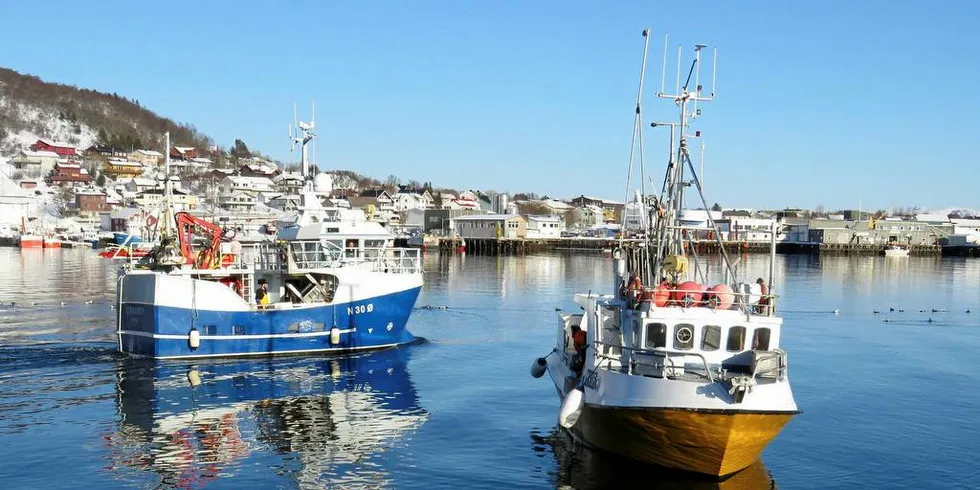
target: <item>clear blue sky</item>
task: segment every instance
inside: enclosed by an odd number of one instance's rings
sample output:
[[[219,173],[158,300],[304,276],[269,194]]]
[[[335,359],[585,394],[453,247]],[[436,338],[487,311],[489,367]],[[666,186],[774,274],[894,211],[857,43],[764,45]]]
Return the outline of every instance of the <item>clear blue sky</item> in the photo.
[[[941,1],[697,2],[684,4],[689,15],[679,20],[667,16],[682,4],[655,1],[609,2],[482,1],[264,2],[248,1],[156,2],[5,2],[0,10],[0,65],[51,80],[123,94],[164,115],[192,124],[228,147],[236,137],[279,159],[292,160],[285,134],[294,104],[316,99],[320,167],[347,168],[382,179],[389,174],[451,187],[539,192],[560,198],[586,194],[622,200],[644,26],[653,31],[644,120],[673,117],[673,106],[652,96],[659,85],[662,34],[669,31],[672,46],[702,42],[719,47],[718,100],[706,106],[699,124],[706,140],[706,186],[709,201],[728,206],[857,207],[860,198],[865,209],[902,205],[980,207],[977,172],[978,73],[980,1]],[[647,160],[659,181],[663,172],[666,132],[646,131]]]

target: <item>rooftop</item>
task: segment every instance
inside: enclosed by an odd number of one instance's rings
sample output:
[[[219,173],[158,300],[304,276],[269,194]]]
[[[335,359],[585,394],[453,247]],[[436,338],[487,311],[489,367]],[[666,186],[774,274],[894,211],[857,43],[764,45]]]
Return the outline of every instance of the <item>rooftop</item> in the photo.
[[[520,218],[520,215],[510,214],[474,214],[472,215],[466,215],[455,218],[456,221],[503,221],[513,219]]]

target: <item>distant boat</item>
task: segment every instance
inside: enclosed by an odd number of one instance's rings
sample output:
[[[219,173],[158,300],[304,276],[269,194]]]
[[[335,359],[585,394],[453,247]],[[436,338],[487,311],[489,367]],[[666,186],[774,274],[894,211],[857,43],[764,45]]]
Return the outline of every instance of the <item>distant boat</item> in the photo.
[[[121,232],[113,232],[113,242],[118,245],[132,244],[141,243],[141,236],[135,233]]]
[[[885,256],[894,258],[907,257],[909,256],[909,249],[907,246],[900,244],[889,244],[884,251]]]
[[[39,235],[27,233],[20,235],[19,243],[19,247],[23,249],[30,248],[43,248],[44,244],[44,239]]]
[[[43,238],[42,242],[43,248],[62,248],[62,241],[59,237],[48,236]]]

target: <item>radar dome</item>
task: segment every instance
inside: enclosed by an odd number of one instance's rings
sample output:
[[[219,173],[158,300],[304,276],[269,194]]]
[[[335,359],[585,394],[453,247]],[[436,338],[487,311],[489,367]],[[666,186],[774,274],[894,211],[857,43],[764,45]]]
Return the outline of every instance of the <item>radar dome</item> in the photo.
[[[314,182],[315,187],[315,191],[321,193],[332,193],[332,175],[325,173],[321,173],[316,175]]]

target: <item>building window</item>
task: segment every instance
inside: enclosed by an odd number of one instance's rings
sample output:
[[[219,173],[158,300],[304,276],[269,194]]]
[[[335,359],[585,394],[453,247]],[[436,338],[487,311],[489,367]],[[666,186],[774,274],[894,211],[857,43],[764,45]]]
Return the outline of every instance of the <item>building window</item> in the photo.
[[[659,323],[651,323],[647,325],[646,340],[646,347],[651,348],[661,348],[666,347],[666,335],[667,329],[666,325]]]
[[[719,349],[721,336],[721,327],[709,325],[702,328],[702,336],[701,349],[705,351],[714,351]]]
[[[753,337],[752,348],[754,350],[761,350],[765,351],[769,350],[771,331],[769,328],[759,328],[754,331]]]
[[[694,326],[689,324],[679,324],[674,326],[674,338],[673,343],[674,349],[683,350],[688,350],[693,348],[694,338]]]
[[[730,352],[740,352],[744,347],[745,335],[746,331],[745,327],[739,326],[729,328],[726,350]]]
[[[232,325],[232,335],[245,335],[245,327],[242,325]]]

